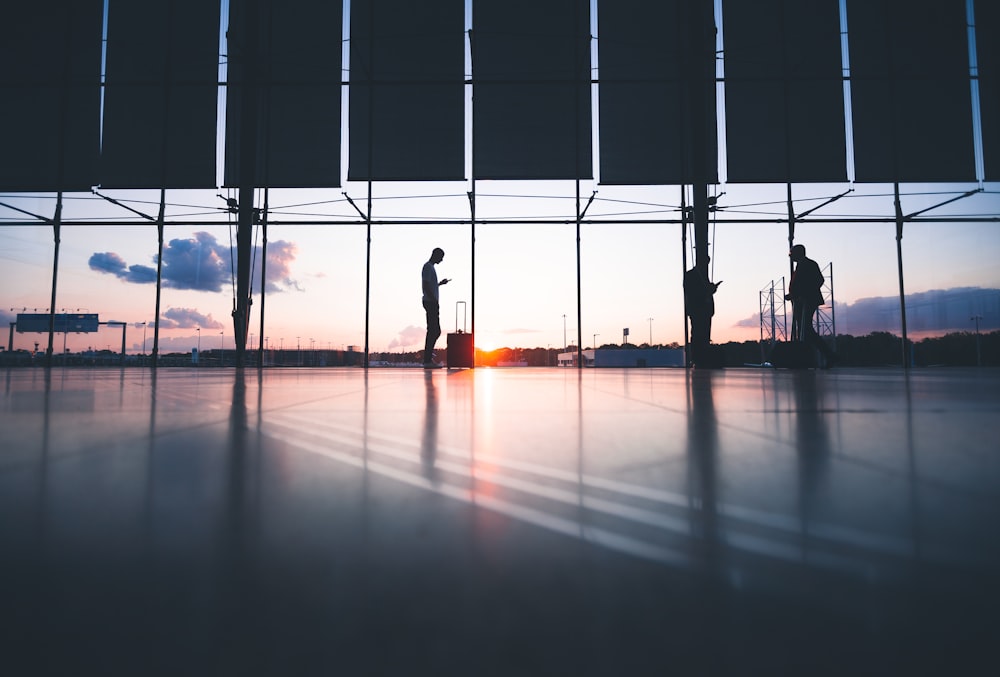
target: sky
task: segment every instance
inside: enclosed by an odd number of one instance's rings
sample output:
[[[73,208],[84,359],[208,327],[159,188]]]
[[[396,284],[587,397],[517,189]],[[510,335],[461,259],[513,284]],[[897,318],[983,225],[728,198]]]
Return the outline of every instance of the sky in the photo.
[[[253,347],[261,340],[260,310],[266,303],[264,337],[267,347],[342,349],[367,345],[372,352],[420,350],[426,323],[420,301],[419,271],[435,246],[447,252],[437,274],[454,280],[441,289],[443,331],[474,330],[480,349],[620,345],[627,329],[632,344],[684,342],[681,225],[674,223],[614,223],[623,220],[677,220],[681,198],[679,186],[607,186],[593,180],[580,181],[581,209],[594,194],[585,216],[600,222],[581,226],[578,265],[575,217],[577,187],[573,181],[467,181],[372,184],[374,220],[455,221],[447,224],[373,224],[369,252],[366,227],[345,195],[366,210],[368,185],[352,182],[330,189],[270,191],[267,279],[261,284],[260,234],[255,235],[254,297],[250,330]],[[152,350],[157,240],[155,225],[94,194],[69,194],[64,205],[57,282],[56,311],[98,313],[100,321],[125,322],[128,353]],[[861,217],[893,218],[892,185],[843,183],[792,186],[796,213],[805,212],[848,190],[850,194],[812,213],[824,223],[798,223],[795,238],[823,268],[832,265],[835,331],[861,336],[875,330],[902,333],[895,223],[849,223]],[[167,191],[160,330],[160,353],[233,347],[235,228],[219,190]],[[974,330],[977,315],[981,330],[1000,330],[1000,222],[985,223],[907,223],[902,243],[909,337]],[[723,282],[716,295],[713,341],[761,339],[761,292],[789,275],[785,185],[726,184],[724,123],[719,125],[721,184],[709,187],[719,206],[710,226],[712,278]],[[56,209],[55,195],[0,194],[0,325],[7,328],[18,312],[47,312],[53,275],[53,233],[50,226],[10,225],[31,220],[25,212],[51,219]],[[1000,183],[901,185],[903,214],[913,214],[975,189],[979,193],[925,213],[924,217],[1000,217]],[[121,328],[103,326],[97,334],[58,336],[55,350],[120,349]],[[100,192],[150,217],[158,212],[159,190]],[[47,345],[46,334],[13,334],[15,350]],[[474,242],[467,193],[475,190],[477,219]],[[292,225],[289,221],[328,219],[329,225]],[[87,219],[120,223],[103,226],[73,225]],[[547,224],[519,224],[517,219],[550,220]],[[341,175],[347,176],[345,143]],[[693,261],[689,232],[687,261]],[[736,223],[751,218],[765,223]]]
[[[454,281],[441,288],[443,331],[470,330],[474,311],[477,348],[560,347],[582,340],[584,346],[622,343],[626,327],[630,344],[684,342],[681,226],[677,224],[614,224],[614,219],[677,219],[679,187],[608,187],[587,181],[580,186],[583,204],[597,190],[586,218],[609,222],[581,226],[580,263],[582,322],[578,330],[575,189],[573,182],[481,182],[477,182],[477,218],[511,222],[477,224],[475,231],[475,303],[472,309],[472,230],[468,223],[437,225],[372,225],[368,306],[369,347],[372,352],[418,350],[423,344],[425,322],[420,300],[420,268],[437,245],[447,252],[437,273]],[[268,347],[341,349],[365,345],[367,260],[366,229],[342,193],[364,208],[368,185],[346,183],[342,189],[271,192],[264,333]],[[64,207],[57,286],[57,311],[98,313],[100,321],[127,322],[127,352],[151,351],[155,302],[155,225],[76,226],[73,219],[116,218],[136,224],[136,216],[96,196],[75,194]],[[234,348],[232,320],[235,229],[218,194],[207,191],[169,191],[168,221],[204,221],[203,225],[165,227],[160,352]],[[976,328],[972,316],[980,315],[980,330],[1000,329],[1000,223],[907,223],[902,242],[908,328],[911,338]],[[788,277],[788,229],[785,223],[731,223],[733,219],[781,219],[787,212],[784,186],[722,185],[714,188],[720,208],[710,229],[713,280],[723,280],[716,297],[713,341],[760,339],[761,292]],[[895,223],[804,223],[796,226],[796,239],[824,269],[831,263],[837,333],[901,332]],[[45,312],[50,302],[54,234],[49,226],[0,226],[0,321],[6,327],[18,312]],[[468,220],[468,184],[374,184],[373,214],[376,219]],[[893,196],[889,185],[797,185],[792,191],[799,214],[852,187],[854,192],[812,214],[825,219],[893,216]],[[945,201],[979,185],[903,186],[903,210],[906,215]],[[926,215],[1000,215],[1000,186],[983,184],[984,191]],[[98,333],[65,336],[67,349],[120,349],[121,329],[103,326]],[[33,213],[52,216],[53,196],[3,195],[0,201]],[[155,215],[157,192],[120,191],[109,195]],[[260,262],[254,264],[253,345],[260,339]],[[14,333],[14,349],[47,345],[47,335]],[[326,218],[342,223],[322,226],[281,225],[280,221]],[[571,223],[517,224],[517,218],[563,220]]]

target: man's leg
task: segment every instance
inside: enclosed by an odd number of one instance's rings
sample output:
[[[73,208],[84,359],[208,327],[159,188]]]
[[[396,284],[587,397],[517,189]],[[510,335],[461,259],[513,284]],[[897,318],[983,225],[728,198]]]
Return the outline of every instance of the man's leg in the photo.
[[[697,365],[705,366],[710,338],[711,317],[698,316],[691,316],[691,332],[690,343],[691,341],[692,362]]]
[[[804,309],[802,325],[799,330],[803,332],[803,340],[813,346],[821,352],[825,359],[828,365],[834,360],[836,360],[836,355],[819,334],[815,331],[814,324],[814,316],[817,308],[813,306],[808,306]]]
[[[436,342],[440,336],[441,332],[439,317],[439,308],[438,304],[431,302],[425,302],[424,306],[426,311],[427,325],[427,332],[425,341],[424,356],[424,365],[433,362],[433,353]]]

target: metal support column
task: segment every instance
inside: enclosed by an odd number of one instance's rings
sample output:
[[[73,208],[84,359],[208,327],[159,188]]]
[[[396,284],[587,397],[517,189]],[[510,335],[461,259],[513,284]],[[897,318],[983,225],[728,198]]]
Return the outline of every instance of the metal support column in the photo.
[[[49,311],[49,322],[48,341],[46,353],[45,366],[49,367],[53,366],[54,322],[57,293],[58,268],[61,238],[61,219],[63,194],[61,190],[57,193],[57,203],[54,217],[52,222],[54,239],[53,268],[52,274],[51,297]]]
[[[266,281],[267,239],[267,235],[269,204],[269,189],[265,187],[264,194],[264,206],[261,218],[262,239],[261,262],[260,316],[260,324],[258,346],[258,368],[262,368],[264,364],[264,342],[265,320]]]
[[[475,272],[476,236],[476,211],[475,188],[475,177],[473,176],[471,183],[471,190],[468,194],[470,205],[471,222],[470,227],[471,270],[470,312],[471,318],[470,330],[475,342]],[[475,346],[473,346],[473,368],[475,365]]]
[[[684,70],[684,96],[689,111],[690,139],[685,145],[690,163],[695,249],[695,266],[704,265],[706,276],[709,253],[709,220],[708,179],[710,175],[707,153],[710,130],[706,121],[706,103],[709,93],[709,87],[715,88],[714,66],[715,60],[714,48],[707,54],[703,48],[706,43],[706,36],[715,32],[715,25],[707,25],[697,2],[680,3],[686,26],[682,48],[685,57]]]
[[[577,353],[577,367],[583,369],[582,340],[582,282],[581,259],[581,224],[580,201],[580,182],[578,177],[576,183],[576,253],[577,293],[577,320],[578,330]]]
[[[906,311],[904,277],[903,270],[902,244],[904,221],[902,212],[898,181],[894,185],[894,196],[896,224],[897,259],[901,317],[902,347],[902,361],[904,369],[909,369],[909,364],[907,345],[908,340]]]
[[[241,83],[242,89],[240,107],[240,165],[238,185],[237,264],[237,287],[233,318],[236,349],[236,367],[242,367],[245,363],[245,354],[250,312],[250,270],[252,246],[252,235],[255,218],[255,196],[258,150],[257,146],[259,95],[259,9],[257,0],[245,0],[245,21],[242,39],[242,55],[245,61],[244,65],[245,81]]]
[[[681,250],[682,256],[681,279],[682,290],[684,278],[688,269],[687,256],[687,228],[689,220],[688,215],[688,209],[686,201],[686,185],[680,185],[681,197],[680,203],[681,207]],[[683,308],[684,344],[685,367],[691,366],[690,355],[690,335],[689,318],[687,314],[686,303]]]
[[[364,353],[363,365],[366,370],[369,366],[369,357],[370,353],[369,338],[370,314],[370,289],[371,267],[372,223],[371,219],[373,202],[373,185],[371,177],[371,169],[372,155],[370,142],[369,147],[369,178],[367,184],[367,213],[363,215],[366,222],[366,272],[365,295],[365,312]],[[369,99],[369,111],[370,116],[372,103]],[[372,130],[371,121],[369,121],[369,130]],[[371,93],[372,87],[368,87]]]
[[[788,233],[788,249],[791,250],[795,243],[795,231],[796,219],[794,209],[794,204],[792,196],[792,186],[790,182],[786,185],[787,195]],[[789,280],[794,271],[794,263],[789,257]]]
[[[160,206],[157,221],[158,243],[156,287],[155,307],[154,328],[154,332],[151,364],[154,369],[158,366],[160,314],[161,304],[163,246],[164,240],[165,200],[165,190],[161,188],[161,195]]]

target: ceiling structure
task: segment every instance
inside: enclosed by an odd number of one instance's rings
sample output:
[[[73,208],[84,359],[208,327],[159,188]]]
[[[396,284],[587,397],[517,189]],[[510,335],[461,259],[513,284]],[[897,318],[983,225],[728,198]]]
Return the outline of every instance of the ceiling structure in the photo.
[[[248,277],[249,230],[262,220],[256,195],[263,188],[340,188],[345,157],[348,181],[387,181],[471,181],[469,222],[474,230],[476,180],[577,180],[577,227],[585,219],[578,184],[691,186],[694,201],[680,218],[694,223],[696,245],[704,247],[709,209],[706,186],[720,182],[788,184],[790,241],[794,236],[791,184],[856,182],[899,183],[1000,181],[1000,5],[982,0],[726,0],[554,0],[350,0],[202,0],[151,2],[57,0],[49,3],[20,3],[4,10],[17,31],[0,44],[0,96],[10,104],[0,107],[0,193],[69,193],[108,189],[215,189],[220,185],[238,190],[239,276]],[[249,316],[249,290],[242,279],[236,341],[242,353]],[[720,168],[719,131],[727,147]],[[59,210],[43,223],[59,227]],[[719,50],[718,21],[724,28],[724,48]]]

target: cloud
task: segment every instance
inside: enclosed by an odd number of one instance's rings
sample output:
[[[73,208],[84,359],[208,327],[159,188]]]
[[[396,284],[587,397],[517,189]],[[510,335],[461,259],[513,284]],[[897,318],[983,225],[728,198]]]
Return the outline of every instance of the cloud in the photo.
[[[402,348],[406,348],[412,346],[423,346],[426,335],[426,329],[409,325],[401,331],[389,344],[389,349]]]
[[[91,256],[88,263],[91,269],[120,276],[126,270],[127,266],[126,262],[118,254],[111,252],[96,253]]]
[[[906,295],[907,331],[913,334],[937,334],[961,331],[970,331],[975,328],[971,316],[981,316],[980,329],[991,331],[1000,328],[1000,289],[973,287],[960,287],[942,290],[933,290]],[[898,333],[901,328],[901,314],[898,296],[861,298],[849,304],[836,303],[834,311],[838,334],[861,336],[876,332],[887,332]],[[759,328],[759,313],[734,323],[736,328]]]
[[[196,232],[192,237],[172,239],[164,246],[162,261],[162,285],[167,288],[217,292],[232,287],[234,266],[229,246],[221,244],[208,232]],[[272,293],[290,290],[301,291],[302,287],[292,276],[292,265],[296,258],[297,248],[294,243],[280,240],[268,244],[266,279],[266,292]],[[153,266],[140,264],[128,265],[124,258],[114,252],[98,252],[89,258],[89,268],[98,272],[114,275],[125,282],[140,284],[154,283],[156,279],[156,256],[152,257]],[[258,291],[261,287],[261,249],[255,246],[251,254],[253,258],[253,288]]]
[[[939,333],[974,330],[971,316],[981,315],[980,328],[985,329],[1000,329],[1000,290],[975,287],[962,287],[942,290],[936,290],[906,295],[907,332],[916,333]],[[837,308],[838,332],[858,335],[862,333],[852,329],[856,326],[871,328],[863,333],[874,331],[898,331],[902,323],[898,297],[872,297],[858,300],[844,309]],[[852,331],[840,331],[842,314],[844,326]]]
[[[186,308],[170,308],[161,316],[160,325],[160,329],[172,329],[193,328],[200,327],[204,329],[224,329],[225,325],[213,318],[211,314],[205,315],[194,309]]]
[[[266,270],[267,281],[266,292],[270,293],[288,290],[303,291],[302,287],[291,275],[291,266],[297,256],[297,247],[294,243],[280,240],[269,243]],[[254,248],[254,289],[260,289],[260,280],[261,272],[259,248]]]

